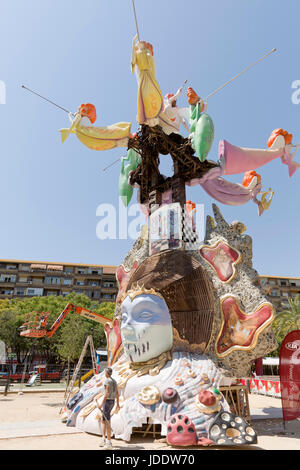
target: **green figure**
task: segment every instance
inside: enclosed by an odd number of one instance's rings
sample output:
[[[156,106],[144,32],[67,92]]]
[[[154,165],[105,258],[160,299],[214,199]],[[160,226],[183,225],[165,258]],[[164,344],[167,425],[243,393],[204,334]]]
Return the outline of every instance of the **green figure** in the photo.
[[[191,127],[190,131],[191,139],[192,146],[199,158],[201,162],[205,161],[210,150],[214,139],[214,127],[213,122],[209,115],[204,112],[203,101],[195,93],[190,87],[188,90],[188,98],[190,103],[190,121]],[[190,100],[189,96],[193,93],[194,93]]]
[[[129,149],[126,157],[122,157],[121,167],[119,181],[119,193],[121,197],[123,203],[126,208],[129,204],[133,194],[133,187],[128,183],[129,177],[129,173],[137,169],[141,162],[141,156],[133,149]],[[125,162],[129,162],[128,165],[125,166]]]

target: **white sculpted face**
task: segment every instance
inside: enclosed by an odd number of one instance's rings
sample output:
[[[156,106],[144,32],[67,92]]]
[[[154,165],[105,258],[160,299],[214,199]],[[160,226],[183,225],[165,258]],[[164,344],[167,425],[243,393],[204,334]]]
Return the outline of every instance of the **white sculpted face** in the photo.
[[[153,294],[139,294],[132,301],[128,295],[122,303],[121,310],[122,317],[121,330],[122,341],[127,358],[132,362],[144,362],[156,357],[162,353],[170,350],[172,346],[173,340],[172,326],[170,314],[167,305],[163,299]]]

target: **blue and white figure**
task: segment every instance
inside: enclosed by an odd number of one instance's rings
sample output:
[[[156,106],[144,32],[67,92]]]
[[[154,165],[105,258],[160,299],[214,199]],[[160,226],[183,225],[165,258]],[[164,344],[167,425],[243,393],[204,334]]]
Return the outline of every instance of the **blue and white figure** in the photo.
[[[172,348],[173,340],[172,324],[169,310],[163,298],[156,294],[142,293],[135,293],[131,296],[129,292],[122,303],[121,310],[122,319],[121,330],[122,341],[125,354],[128,360],[133,363],[138,362],[144,362],[156,357]]]

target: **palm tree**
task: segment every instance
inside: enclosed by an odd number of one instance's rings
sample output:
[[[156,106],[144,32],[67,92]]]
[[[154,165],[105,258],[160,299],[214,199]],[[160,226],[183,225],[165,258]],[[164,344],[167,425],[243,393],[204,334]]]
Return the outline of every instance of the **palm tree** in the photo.
[[[290,307],[289,309],[284,310],[277,315],[273,323],[273,328],[278,340],[281,342],[283,339],[289,332],[300,329],[300,296],[298,293],[294,299],[288,298],[288,302]]]

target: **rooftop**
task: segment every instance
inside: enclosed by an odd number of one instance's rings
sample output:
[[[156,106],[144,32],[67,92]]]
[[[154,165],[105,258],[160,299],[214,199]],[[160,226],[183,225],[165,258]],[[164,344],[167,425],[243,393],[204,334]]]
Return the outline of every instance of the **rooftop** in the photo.
[[[33,260],[25,260],[5,259],[0,259],[0,262],[5,263],[10,263],[15,264],[13,263],[30,264],[40,264],[53,265],[74,266],[78,266],[95,267],[100,268],[98,267],[111,268],[115,268],[116,270],[116,266],[112,265],[95,264],[85,263],[72,263],[47,261]]]
[[[281,276],[267,275],[259,274],[259,277],[273,278],[276,279],[289,279],[300,280],[300,277],[286,276]]]

